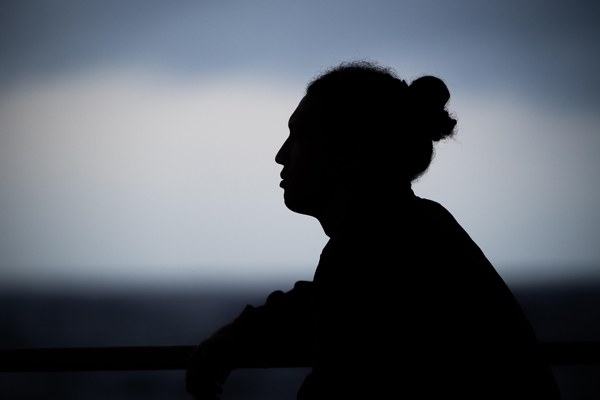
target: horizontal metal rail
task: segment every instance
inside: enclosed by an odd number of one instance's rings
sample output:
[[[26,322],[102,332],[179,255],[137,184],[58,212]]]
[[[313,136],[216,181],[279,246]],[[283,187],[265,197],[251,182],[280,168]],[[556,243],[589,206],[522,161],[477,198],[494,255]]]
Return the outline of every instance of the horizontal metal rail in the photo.
[[[78,348],[0,349],[0,372],[48,372],[71,371],[132,371],[155,370],[186,370],[187,358],[196,346],[153,346],[151,347],[112,347]],[[600,365],[600,342],[541,342],[540,347],[541,352],[550,365]],[[283,363],[279,365],[272,365],[271,368],[305,367],[309,365],[290,365]],[[241,368],[257,368],[257,366],[248,365]]]
[[[74,348],[4,349],[0,350],[0,372],[47,372],[70,371],[124,371],[147,370],[176,370],[185,369],[187,359],[195,346],[169,346],[165,347],[114,347]]]

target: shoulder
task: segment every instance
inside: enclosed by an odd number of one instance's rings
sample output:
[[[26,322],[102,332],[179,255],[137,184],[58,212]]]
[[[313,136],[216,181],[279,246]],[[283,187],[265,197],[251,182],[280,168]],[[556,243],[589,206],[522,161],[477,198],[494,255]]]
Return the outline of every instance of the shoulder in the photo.
[[[411,223],[415,230],[419,231],[426,236],[426,240],[431,247],[460,249],[461,252],[468,251],[475,254],[479,257],[484,257],[483,253],[479,247],[451,213],[443,206],[437,202],[415,196],[414,200],[409,208],[408,213]]]
[[[414,200],[409,207],[411,212],[423,221],[436,222],[439,224],[444,224],[443,227],[458,229],[464,231],[458,222],[450,212],[443,206],[439,203],[431,200],[415,196]]]

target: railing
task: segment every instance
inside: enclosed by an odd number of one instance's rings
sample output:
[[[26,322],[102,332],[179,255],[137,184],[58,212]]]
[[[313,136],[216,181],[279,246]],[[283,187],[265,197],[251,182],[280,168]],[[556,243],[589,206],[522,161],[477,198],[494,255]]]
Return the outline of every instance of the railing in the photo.
[[[119,371],[164,370],[181,370],[186,369],[187,358],[196,346],[166,346],[162,347],[108,347],[86,348],[53,348],[31,349],[0,349],[0,372],[47,372],[70,371]],[[540,349],[542,354],[550,365],[600,365],[600,342],[541,342]],[[274,368],[295,367],[304,367],[308,365],[290,365],[283,364],[270,366]],[[255,368],[255,366],[248,365],[241,368]]]

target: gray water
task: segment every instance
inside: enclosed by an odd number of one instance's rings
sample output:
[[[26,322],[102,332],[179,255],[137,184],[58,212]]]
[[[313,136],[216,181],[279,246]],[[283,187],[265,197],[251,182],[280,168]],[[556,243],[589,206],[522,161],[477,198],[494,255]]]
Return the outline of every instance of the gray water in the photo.
[[[83,295],[18,293],[0,295],[0,345],[4,348],[18,348],[120,346],[159,346],[196,344],[220,327],[234,319],[247,304],[261,305],[268,292],[244,291],[196,292],[191,291],[102,295],[98,294]],[[13,373],[0,374],[0,398],[9,400],[20,399],[192,399],[184,390],[184,371],[133,371],[125,372]],[[533,326],[540,341],[600,341],[600,291],[598,286],[578,286],[564,287],[512,288]],[[257,369],[234,371],[226,383],[222,399],[293,399],[308,369]],[[600,365],[594,366],[553,366],[563,399],[600,399]]]

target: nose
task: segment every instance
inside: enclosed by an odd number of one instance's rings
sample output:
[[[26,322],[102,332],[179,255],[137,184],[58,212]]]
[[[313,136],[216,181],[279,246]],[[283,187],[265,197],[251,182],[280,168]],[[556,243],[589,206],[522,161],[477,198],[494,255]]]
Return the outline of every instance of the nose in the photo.
[[[277,153],[275,157],[275,161],[277,164],[284,165],[287,159],[287,149],[289,142],[289,137],[283,144]]]

